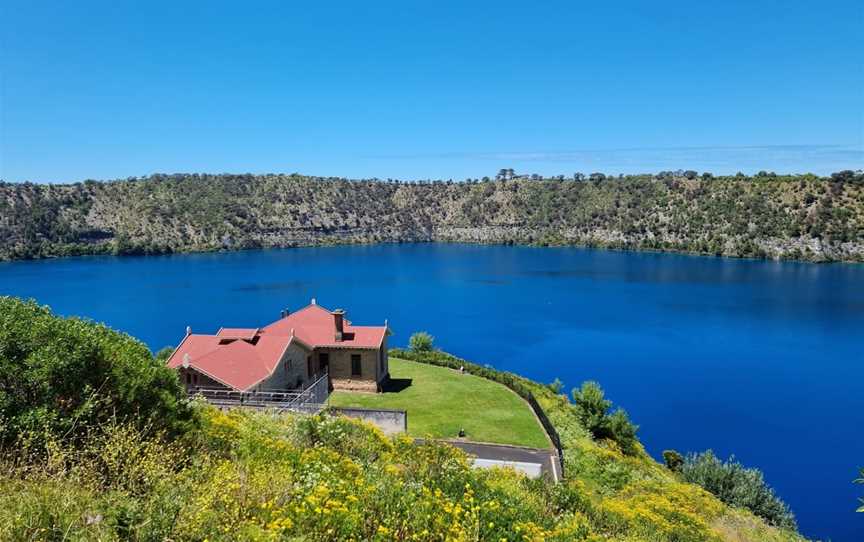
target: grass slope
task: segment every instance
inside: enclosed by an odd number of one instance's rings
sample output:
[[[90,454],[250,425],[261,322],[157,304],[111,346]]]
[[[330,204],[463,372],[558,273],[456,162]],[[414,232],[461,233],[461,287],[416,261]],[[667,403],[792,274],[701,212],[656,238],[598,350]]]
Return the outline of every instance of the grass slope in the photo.
[[[144,406],[133,390],[113,395],[111,403],[89,381],[102,382],[121,367],[135,366],[146,372],[154,371],[153,358],[141,342],[91,323],[62,319],[40,310],[16,310],[6,301],[7,320],[0,323],[0,382],[17,385],[0,389],[0,417],[12,431],[0,440],[0,541],[43,541],[234,542],[432,541],[497,542],[802,542],[795,530],[772,527],[748,511],[732,507],[657,463],[640,448],[627,455],[612,442],[591,439],[569,399],[534,381],[472,364],[442,352],[423,353],[416,361],[452,367],[462,365],[484,377],[530,393],[541,404],[560,435],[565,455],[565,479],[560,483],[528,479],[511,470],[472,468],[464,452],[437,442],[418,444],[405,434],[390,439],[369,424],[334,416],[275,415],[238,410],[226,412],[193,401],[180,430],[166,433],[124,406]],[[174,385],[159,387],[169,405],[184,398],[175,373],[169,373]],[[436,373],[461,379],[446,389],[474,380],[451,373]],[[34,389],[44,400],[31,409]],[[422,372],[423,367],[395,362]]]
[[[379,394],[366,394],[346,392],[336,392],[331,395],[330,404],[334,406],[348,406],[370,408],[398,409],[408,411],[408,433],[417,437],[455,438],[460,428],[464,428],[469,440],[546,448],[550,446],[542,429],[530,408],[522,399],[502,385],[473,375],[461,374],[452,370],[394,358],[390,358],[390,371],[396,390]],[[400,389],[409,380],[411,385]]]

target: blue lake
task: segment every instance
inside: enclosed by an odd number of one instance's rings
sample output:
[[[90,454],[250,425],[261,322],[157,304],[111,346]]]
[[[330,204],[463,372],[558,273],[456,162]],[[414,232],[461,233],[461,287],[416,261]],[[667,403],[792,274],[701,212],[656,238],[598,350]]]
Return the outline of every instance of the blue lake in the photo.
[[[197,332],[214,332],[221,326],[253,327],[274,321],[282,308],[298,309],[314,297],[327,308],[345,307],[355,324],[379,324],[388,319],[395,333],[391,344],[404,345],[412,332],[425,329],[435,336],[437,346],[471,360],[547,382],[560,377],[570,389],[588,378],[601,382],[609,397],[629,411],[649,452],[657,458],[666,447],[688,452],[712,448],[723,457],[733,453],[744,463],[763,469],[769,482],[792,507],[806,536],[842,541],[864,540],[864,515],[853,512],[864,487],[851,484],[864,462],[864,266],[785,263],[577,249],[419,244],[297,249],[133,258],[100,257],[0,264],[0,293],[33,298],[62,314],[86,316],[143,339],[153,350],[179,342],[187,325]]]

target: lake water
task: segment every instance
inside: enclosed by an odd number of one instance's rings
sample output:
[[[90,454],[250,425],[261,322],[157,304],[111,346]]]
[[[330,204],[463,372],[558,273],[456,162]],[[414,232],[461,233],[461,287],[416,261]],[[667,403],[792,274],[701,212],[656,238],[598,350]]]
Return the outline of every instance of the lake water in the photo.
[[[325,308],[344,307],[357,324],[381,324],[387,318],[396,334],[390,344],[404,345],[412,332],[425,329],[435,336],[437,346],[468,359],[547,382],[560,377],[570,389],[588,378],[601,382],[610,398],[629,411],[649,452],[657,458],[666,447],[686,452],[711,448],[724,457],[733,453],[744,463],[763,469],[768,480],[793,508],[805,535],[838,541],[864,540],[864,514],[853,513],[864,487],[851,484],[864,462],[864,266],[784,263],[578,249],[419,244],[297,249],[133,258],[100,257],[0,264],[0,293],[34,298],[63,315],[82,315],[123,330],[145,341],[154,350],[180,341],[188,324],[197,332],[215,332],[220,326],[255,327],[276,319],[283,308],[300,309],[314,296]]]

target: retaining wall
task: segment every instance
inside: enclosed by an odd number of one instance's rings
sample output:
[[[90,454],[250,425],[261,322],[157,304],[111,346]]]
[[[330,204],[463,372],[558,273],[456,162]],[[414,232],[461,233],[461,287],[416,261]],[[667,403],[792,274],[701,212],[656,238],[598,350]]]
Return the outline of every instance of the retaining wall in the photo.
[[[380,428],[387,435],[391,435],[407,432],[407,412],[403,410],[379,409],[372,409],[348,407],[331,407],[329,411],[352,418],[360,419],[373,424]]]

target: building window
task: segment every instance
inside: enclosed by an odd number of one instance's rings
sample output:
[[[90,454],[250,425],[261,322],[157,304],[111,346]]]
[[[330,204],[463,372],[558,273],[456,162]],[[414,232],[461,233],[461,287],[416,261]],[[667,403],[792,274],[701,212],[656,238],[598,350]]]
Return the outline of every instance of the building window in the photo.
[[[351,372],[352,376],[361,376],[362,371],[361,356],[358,354],[351,354]]]

